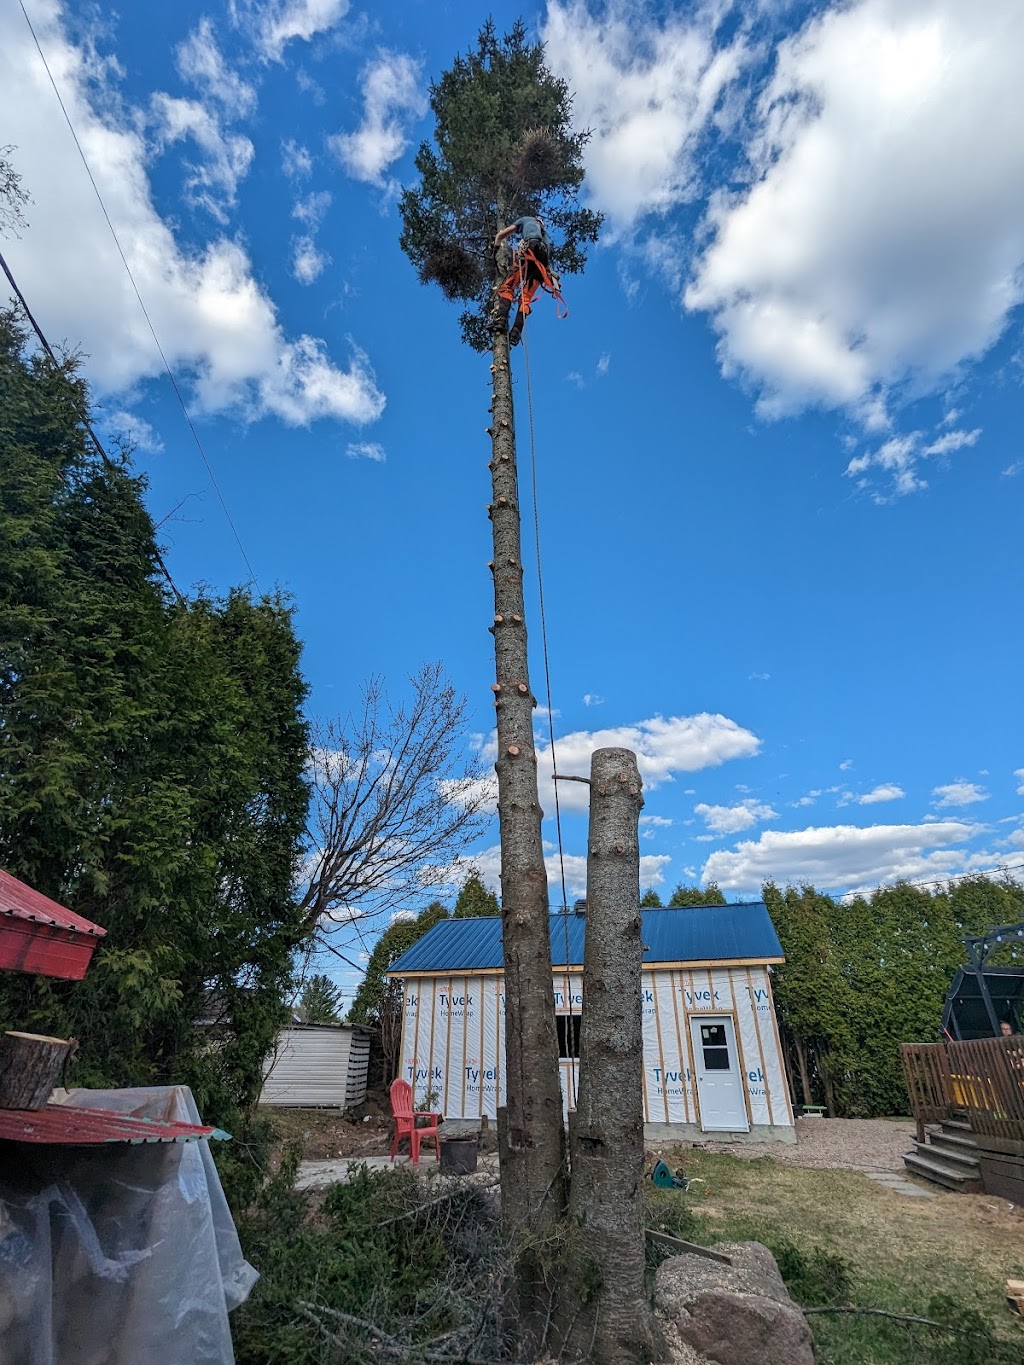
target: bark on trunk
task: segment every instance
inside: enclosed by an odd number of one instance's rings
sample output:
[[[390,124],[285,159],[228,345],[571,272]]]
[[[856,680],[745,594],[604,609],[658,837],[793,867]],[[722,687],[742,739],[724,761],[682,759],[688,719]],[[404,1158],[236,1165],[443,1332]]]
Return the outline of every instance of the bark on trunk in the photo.
[[[834,1117],[836,1112],[834,1097],[834,1089],[828,1067],[819,1048],[815,1046],[814,1051],[815,1063],[823,1084],[828,1117]]]
[[[643,951],[640,906],[638,822],[643,800],[635,755],[626,749],[599,749],[592,755],[579,1091],[572,1140],[568,1246],[559,1308],[563,1358],[605,1365],[642,1365],[660,1350],[659,1336],[644,1286],[645,1258],[643,1187],[643,1138],[641,980]]]
[[[0,1036],[0,1108],[18,1110],[39,1110],[44,1108],[60,1076],[65,1060],[77,1047],[77,1041],[12,1031]]]
[[[492,459],[492,501],[488,509],[493,529],[494,635],[496,674],[497,763],[505,995],[506,1099],[506,1146],[502,1166],[503,1210],[506,1232],[515,1237],[526,1233],[534,1246],[554,1232],[564,1217],[566,1201],[565,1143],[554,1011],[548,908],[548,885],[543,853],[533,726],[535,699],[529,686],[515,433],[507,332],[495,331],[493,347]],[[536,1286],[531,1290],[527,1274],[520,1285],[520,1314],[527,1319],[539,1310]]]
[[[789,1096],[795,1114],[799,1102],[795,1079],[793,1073],[791,1051],[786,1033],[780,1029],[779,1037],[780,1043],[780,1050],[782,1055]]]
[[[813,1100],[805,1052],[801,1039],[794,1034],[794,1045],[796,1050],[800,1074],[804,1105],[809,1106],[813,1104]]]

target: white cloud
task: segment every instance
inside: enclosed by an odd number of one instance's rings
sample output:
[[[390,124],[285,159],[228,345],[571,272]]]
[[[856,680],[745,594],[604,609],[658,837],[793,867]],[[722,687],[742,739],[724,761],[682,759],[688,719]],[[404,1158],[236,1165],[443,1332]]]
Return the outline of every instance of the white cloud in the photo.
[[[919,474],[919,461],[930,456],[942,456],[975,444],[981,432],[979,428],[972,431],[957,430],[945,433],[926,445],[922,444],[922,433],[917,431],[888,439],[876,451],[852,458],[845,471],[847,476],[858,478],[859,487],[867,487],[871,480],[865,476],[873,469],[879,469],[891,478],[891,496],[901,496],[927,487],[927,483]],[[875,501],[882,502],[889,500],[885,495],[875,494]]]
[[[307,177],[312,172],[312,158],[307,148],[293,139],[287,139],[281,143],[282,167],[283,171],[289,178],[296,179]]]
[[[759,802],[752,798],[748,798],[736,806],[697,804],[694,808],[695,813],[703,818],[706,828],[714,834],[729,834],[741,832],[764,820],[777,818],[777,814],[770,805]]]
[[[302,222],[310,229],[314,229],[319,226],[332,202],[332,194],[327,191],[315,191],[295,202],[292,211],[292,216]]]
[[[970,431],[960,430],[950,431],[937,439],[924,449],[923,455],[944,455],[968,447],[973,447],[981,434],[982,429],[978,428]]]
[[[1024,767],[1013,771],[1013,776],[1021,780],[1021,784],[1016,790],[1018,795],[1024,796]]]
[[[161,151],[181,140],[192,139],[205,156],[201,162],[187,162],[186,193],[190,202],[205,208],[221,223],[228,221],[225,209],[235,206],[237,195],[237,186],[247,173],[252,161],[254,148],[250,140],[242,135],[225,133],[217,114],[206,105],[198,101],[173,97],[163,92],[157,92],[151,98],[151,112],[157,147]]]
[[[267,60],[280,61],[287,43],[295,39],[307,41],[337,25],[349,10],[349,0],[230,0],[232,14],[251,34],[258,49]]]
[[[771,679],[771,674],[767,672],[753,672],[748,675],[748,680],[766,681]]]
[[[657,716],[631,724],[592,731],[578,731],[556,738],[556,754],[559,773],[589,777],[591,755],[594,749],[604,747],[622,747],[635,752],[645,789],[650,790],[684,772],[692,772],[719,765],[731,759],[755,756],[762,743],[753,733],[720,714],[702,713],[694,716],[668,717]],[[541,785],[541,805],[546,810],[552,810],[550,748],[541,740],[537,745],[538,775]],[[561,783],[559,795],[562,809],[585,810],[588,805],[588,789],[579,783]]]
[[[338,906],[320,915],[317,926],[322,929],[327,929],[332,927],[351,923],[363,917],[365,911],[355,906]]]
[[[741,841],[734,850],[720,850],[710,854],[701,872],[702,881],[714,880],[727,891],[755,891],[766,879],[793,885],[812,884],[821,889],[866,889],[899,879],[940,878],[969,866],[978,859],[957,847],[977,835],[981,827],[956,820],[908,825],[876,825],[865,828],[846,825],[791,831],[764,831],[756,841]]]
[[[307,234],[296,238],[293,242],[292,273],[300,283],[308,285],[316,281],[330,262],[330,256],[318,248],[314,239]]]
[[[364,68],[361,79],[364,108],[362,124],[354,133],[338,133],[329,139],[329,144],[351,177],[379,186],[385,185],[385,172],[403,153],[409,144],[407,129],[412,119],[422,117],[428,107],[426,97],[420,86],[420,64],[408,55],[384,51]]]
[[[367,459],[374,462],[382,463],[386,461],[386,452],[381,444],[374,442],[360,442],[358,443],[351,443],[347,446],[346,453],[349,458],[360,459]]]
[[[906,793],[900,786],[894,783],[886,783],[878,785],[869,792],[861,795],[855,796],[854,799],[858,804],[865,805],[887,802],[905,797]]]
[[[596,693],[585,693],[582,699],[585,706],[589,707],[603,705],[605,699]]]
[[[142,137],[138,111],[120,108],[115,69],[86,42],[72,43],[62,30],[58,5],[36,15],[39,37],[166,354],[196,413],[233,412],[249,420],[271,414],[294,426],[322,417],[365,423],[379,416],[385,404],[366,356],[354,346],[346,369],[335,365],[322,342],[311,336],[287,337],[242,245],[221,236],[187,249],[154,207],[147,171],[149,151]],[[0,124],[18,152],[34,201],[31,229],[25,233],[12,264],[40,322],[51,336],[67,338],[87,353],[86,375],[100,394],[129,393],[140,381],[163,374],[162,363],[26,28],[8,7],[0,11]]]
[[[697,149],[702,135],[713,120],[723,121],[728,115],[720,101],[751,55],[742,36],[716,51],[714,37],[717,18],[714,6],[697,7],[695,14],[670,14],[661,24],[637,13],[635,7],[616,0],[599,17],[581,0],[550,0],[542,34],[550,67],[566,80],[573,94],[576,124],[594,130],[585,154],[590,196],[609,218],[606,236],[632,228],[645,214],[660,214],[693,198],[698,189]]]
[[[164,442],[149,422],[124,409],[114,411],[102,419],[102,426],[114,437],[124,437],[137,448],[152,453],[161,453],[164,449]]]
[[[983,801],[988,799],[988,793],[981,787],[974,783],[960,779],[952,783],[939,786],[933,788],[932,795],[938,798],[933,804],[938,808],[963,806]]]
[[[598,360],[595,369],[596,376],[603,376],[607,374],[609,370],[611,362],[611,355],[608,353],[603,353]]]
[[[815,16],[778,48],[775,71],[755,107],[755,130],[746,149],[752,170],[749,188],[715,194],[704,223],[709,237],[685,296],[687,308],[709,312],[719,334],[722,371],[746,376],[760,389],[762,411],[773,416],[814,403],[852,409],[871,425],[882,425],[892,390],[929,391],[960,364],[983,354],[999,337],[1024,290],[1024,142],[1016,133],[1024,121],[1024,90],[1018,57],[1024,46],[1024,8],[1015,0],[989,0],[979,8],[954,0],[856,0]]]
[[[854,766],[854,761],[851,759],[844,759],[839,765],[840,771],[850,771]]]
[[[547,874],[549,906],[553,909],[560,905],[562,896],[561,875],[564,864],[567,898],[570,907],[574,898],[584,897],[586,891],[586,856],[568,853],[560,860],[557,851],[549,844],[545,844],[545,865]],[[500,846],[496,845],[481,851],[474,851],[471,857],[457,862],[441,876],[441,882],[446,885],[460,885],[464,879],[466,867],[470,864],[478,871],[485,885],[496,894],[500,895],[500,873],[501,861]],[[639,883],[644,889],[664,884],[664,868],[672,861],[669,855],[641,855]]]
[[[672,826],[674,822],[671,818],[654,815],[641,815],[639,818],[639,824],[658,828],[667,828]]]
[[[1001,472],[1003,477],[1015,477],[1024,470],[1024,460],[1018,460],[1005,467]]]
[[[676,774],[715,767],[731,759],[756,756],[762,742],[752,733],[722,715],[703,713],[687,717],[655,717],[632,724],[592,731],[579,731],[556,737],[555,752],[559,774],[589,778],[592,751],[601,747],[620,747],[634,751],[645,789],[649,792],[664,782],[672,782]],[[555,810],[550,746],[539,732],[535,735],[541,808],[549,815]],[[564,781],[559,784],[559,801],[561,810],[585,811],[589,805],[589,788],[583,783]],[[487,809],[496,809],[496,778],[487,775],[465,788],[465,793],[485,794]],[[481,764],[491,765],[498,755],[494,733],[475,738]],[[450,799],[458,800],[463,793],[453,788]]]
[[[179,74],[203,93],[219,102],[227,114],[234,117],[242,117],[252,112],[256,103],[255,90],[227,65],[217,43],[210,18],[203,17],[194,31],[176,48],[175,59]]]

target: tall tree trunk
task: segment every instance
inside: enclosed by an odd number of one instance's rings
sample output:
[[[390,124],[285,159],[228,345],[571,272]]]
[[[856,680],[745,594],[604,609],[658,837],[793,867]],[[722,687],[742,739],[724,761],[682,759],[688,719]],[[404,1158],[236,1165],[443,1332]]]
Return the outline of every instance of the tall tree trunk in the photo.
[[[813,1049],[813,1053],[817,1071],[821,1078],[824,1090],[828,1117],[835,1117],[837,1112],[834,1089],[829,1069],[827,1057],[816,1044]]]
[[[793,1039],[798,1061],[804,1105],[809,1106],[813,1104],[813,1099],[805,1051],[801,1038],[794,1033]]]
[[[640,907],[638,822],[643,800],[635,755],[626,749],[597,749],[592,756],[579,1092],[573,1130],[568,1242],[559,1312],[565,1359],[593,1361],[598,1365],[643,1365],[657,1348],[658,1334],[645,1290],[641,987],[643,946]]]
[[[542,841],[533,722],[534,699],[529,683],[514,418],[507,332],[499,330],[493,340],[492,501],[489,510],[493,528],[494,634],[496,672],[497,764],[505,996],[506,1108],[502,1157],[502,1212],[507,1233],[526,1234],[531,1245],[540,1245],[563,1221],[566,1204],[565,1142],[554,1010],[547,881]],[[540,1267],[522,1268],[519,1313],[526,1319],[539,1312],[547,1318],[547,1304],[540,1304]]]
[[[795,1079],[793,1073],[792,1059],[788,1036],[784,1030],[780,1029],[779,1037],[780,1047],[790,1100],[795,1114],[799,1102]]]

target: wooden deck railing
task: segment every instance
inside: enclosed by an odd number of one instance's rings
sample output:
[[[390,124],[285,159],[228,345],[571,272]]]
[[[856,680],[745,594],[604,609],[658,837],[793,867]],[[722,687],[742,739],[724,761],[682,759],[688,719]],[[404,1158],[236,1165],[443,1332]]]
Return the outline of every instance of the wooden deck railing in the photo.
[[[1024,1038],[1015,1036],[959,1042],[901,1045],[901,1056],[912,1112],[916,1121],[919,1140],[924,1141],[924,1124],[940,1122],[956,1109],[965,1111],[975,1134],[1024,1141]]]
[[[945,1043],[925,1044],[908,1043],[901,1045],[901,1057],[912,1112],[916,1121],[918,1141],[925,1142],[925,1124],[940,1122],[949,1116],[953,1104],[949,1062]]]
[[[967,1112],[973,1131],[980,1135],[1016,1140],[1024,1140],[1024,1037],[1014,1036],[947,1044],[954,1103],[962,1106]]]

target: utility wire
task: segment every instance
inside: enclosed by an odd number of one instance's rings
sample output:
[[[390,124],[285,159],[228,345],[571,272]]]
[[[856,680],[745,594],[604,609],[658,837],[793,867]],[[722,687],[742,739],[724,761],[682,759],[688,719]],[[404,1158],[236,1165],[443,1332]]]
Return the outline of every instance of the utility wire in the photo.
[[[26,300],[11,271],[6,260],[0,251],[0,265],[16,296],[27,319],[32,327],[44,350],[56,369],[61,370],[61,365],[51,346],[29,307]],[[115,462],[110,458],[93,429],[84,404],[79,404],[79,417],[107,469],[117,469]],[[175,584],[158,548],[154,543],[153,552],[157,563],[167,582],[180,604],[185,605],[185,598]]]
[[[557,839],[562,897],[562,914],[565,956],[565,986],[568,1023],[565,1047],[569,1059],[571,1094],[576,1093],[574,1042],[572,1035],[573,997],[571,976],[567,892],[553,720],[552,695],[544,593],[539,512],[535,430],[529,357],[527,316],[524,312],[522,335],[524,354],[530,448],[530,473],[540,621],[545,683],[545,693],[552,771]],[[521,266],[521,290],[526,288],[526,264],[524,259]]]
[[[19,4],[37,50],[79,154],[147,324],[168,377],[241,555],[249,574],[249,583],[256,583],[256,576],[245,550],[238,532],[176,380],[119,239],[69,114],[53,76],[23,1],[19,0]]]
[[[904,882],[898,881],[880,886],[876,889],[883,891],[896,885],[908,885],[916,887],[943,886],[951,883],[976,877],[988,876],[994,873],[1006,873],[1024,869],[1024,862],[1014,864],[1000,864],[988,869],[972,870],[958,874],[952,874],[942,878]],[[863,895],[863,891],[850,891],[836,898],[840,902]]]

